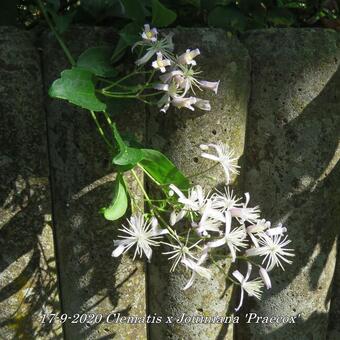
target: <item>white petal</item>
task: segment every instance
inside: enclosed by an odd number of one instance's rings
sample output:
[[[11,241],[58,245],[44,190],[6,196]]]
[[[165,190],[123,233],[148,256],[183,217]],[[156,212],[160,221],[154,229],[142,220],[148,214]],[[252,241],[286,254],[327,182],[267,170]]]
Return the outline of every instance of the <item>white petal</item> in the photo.
[[[270,289],[272,287],[270,278],[268,273],[264,268],[260,267],[259,273],[261,277],[261,278],[265,285],[267,289]]]
[[[121,255],[124,251],[125,250],[125,246],[121,244],[121,245],[118,246],[112,253],[112,257],[117,257]]]
[[[158,83],[159,84],[154,84],[153,87],[154,89],[162,91],[167,91],[169,90],[169,86],[168,84],[164,84]]]
[[[244,276],[237,270],[236,270],[231,274],[240,282],[238,283],[242,283],[244,279]]]
[[[286,231],[287,233],[287,228],[280,226],[277,227],[268,229],[266,232],[267,235],[271,236],[278,235],[283,235]]]

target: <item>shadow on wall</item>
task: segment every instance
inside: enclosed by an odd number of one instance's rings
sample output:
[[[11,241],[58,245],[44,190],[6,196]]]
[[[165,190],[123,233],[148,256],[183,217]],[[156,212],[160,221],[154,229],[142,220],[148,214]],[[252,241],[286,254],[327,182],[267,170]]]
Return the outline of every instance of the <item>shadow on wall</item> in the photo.
[[[288,229],[289,238],[296,254],[292,265],[285,265],[285,272],[278,270],[272,273],[273,289],[264,294],[263,301],[259,302],[249,299],[243,310],[257,312],[261,315],[273,315],[288,312],[292,315],[308,313],[304,320],[300,319],[296,326],[290,324],[261,331],[259,325],[255,333],[262,338],[279,339],[290,334],[286,332],[295,328],[294,334],[300,334],[301,338],[312,338],[316,328],[326,331],[328,320],[327,310],[331,296],[331,282],[333,275],[335,260],[335,243],[339,232],[340,202],[340,151],[339,147],[340,125],[340,73],[336,51],[327,51],[328,45],[317,57],[313,50],[313,57],[307,55],[302,63],[302,58],[310,46],[306,47],[298,32],[290,37],[287,56],[285,52],[286,42],[283,31],[272,38],[271,49],[277,44],[282,44],[282,50],[269,52],[268,45],[266,52],[262,54],[249,38],[250,52],[253,62],[253,87],[248,124],[246,154],[246,187],[252,195],[252,202],[260,205],[264,216],[276,222],[283,222]],[[315,33],[315,39],[321,39],[323,32]],[[274,39],[282,39],[279,43]]]
[[[18,174],[18,167],[12,162],[2,167],[2,174],[7,174],[6,179],[2,176],[1,181],[3,188],[1,192],[1,208],[0,245],[1,249],[0,262],[0,303],[4,308],[0,322],[0,328],[4,329],[8,328],[13,338],[33,338],[33,335],[43,337],[48,336],[56,339],[60,338],[60,327],[49,323],[41,324],[41,313],[48,313],[59,310],[58,293],[57,288],[55,262],[53,251],[53,244],[49,244],[47,236],[51,237],[51,227],[44,217],[50,216],[49,197],[44,188],[45,182],[40,188],[35,184],[30,184],[32,177],[24,177],[25,170],[21,168],[21,174]]]
[[[121,222],[113,223],[105,220],[98,210],[102,207],[108,205],[113,194],[113,181],[115,177],[112,171],[110,155],[98,132],[88,111],[78,109],[64,101],[46,98],[51,174],[53,192],[54,218],[58,251],[59,277],[61,286],[62,311],[71,315],[78,313],[93,313],[107,315],[113,311],[124,316],[145,314],[144,306],[144,277],[141,263],[133,263],[129,256],[115,259],[111,257],[118,226]],[[117,333],[137,338],[137,333],[143,334],[144,325],[137,325],[133,328],[126,324],[103,323],[68,323],[64,325],[65,336],[71,339],[84,338],[98,339],[113,338]],[[112,29],[93,27],[72,27],[64,36],[73,56],[78,56],[89,47],[107,44],[113,46],[117,36]],[[55,39],[47,33],[42,38],[42,57],[44,72],[45,94],[53,81],[59,77],[61,71],[70,67]],[[140,108],[136,107],[136,111],[129,113],[129,127],[139,133],[143,128],[143,119],[142,114],[136,115]],[[125,116],[116,123],[123,128],[127,126]],[[98,114],[101,125],[105,125]],[[78,38],[85,36],[83,40]]]

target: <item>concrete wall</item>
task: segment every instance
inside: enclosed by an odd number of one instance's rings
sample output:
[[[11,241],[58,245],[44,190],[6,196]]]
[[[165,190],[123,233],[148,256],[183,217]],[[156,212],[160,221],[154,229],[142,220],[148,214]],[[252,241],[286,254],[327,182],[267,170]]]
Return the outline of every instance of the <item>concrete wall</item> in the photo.
[[[218,325],[179,325],[163,326],[99,324],[40,324],[41,313],[102,313],[119,312],[123,315],[143,315],[147,313],[208,315],[232,313],[232,291],[220,277],[209,284],[200,280],[187,292],[180,291],[187,278],[187,273],[167,275],[167,263],[158,260],[149,266],[147,286],[143,262],[132,262],[129,254],[120,259],[110,258],[117,224],[105,222],[96,210],[108,202],[115,174],[111,170],[108,154],[88,113],[64,102],[47,98],[47,89],[60,72],[69,66],[55,40],[49,33],[39,36],[40,54],[30,33],[4,26],[0,30],[0,143],[0,250],[0,337],[7,339],[109,339],[147,339],[167,339],[287,339],[337,339],[339,332],[339,259],[336,265],[336,241],[340,226],[339,144],[340,126],[340,78],[338,68],[340,57],[340,35],[329,30],[299,29],[279,29],[248,32],[238,39],[218,30],[194,29],[177,29],[175,39],[178,49],[199,47],[203,52],[199,60],[207,80],[222,80],[218,96],[211,95],[212,112],[169,111],[166,115],[153,111],[145,113],[143,106],[130,106],[118,120],[118,125],[136,133],[140,140],[161,149],[188,175],[209,165],[199,157],[199,144],[210,141],[229,142],[236,150],[244,171],[234,187],[251,192],[252,202],[260,205],[266,218],[286,224],[297,256],[284,273],[277,271],[273,275],[273,288],[260,303],[249,299],[240,315],[253,311],[261,315],[300,315],[297,324],[277,325],[243,324],[225,327]],[[116,36],[112,29],[75,26],[64,38],[76,58],[87,47],[104,43],[115,44]],[[211,187],[215,181],[204,177],[194,180]],[[133,181],[127,173],[128,184],[138,193]],[[217,178],[221,175],[216,168],[210,175]]]

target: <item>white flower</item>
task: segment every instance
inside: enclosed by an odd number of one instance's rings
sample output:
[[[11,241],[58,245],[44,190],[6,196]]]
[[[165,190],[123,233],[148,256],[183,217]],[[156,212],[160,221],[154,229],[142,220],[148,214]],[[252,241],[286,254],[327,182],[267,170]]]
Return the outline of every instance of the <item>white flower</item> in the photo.
[[[209,111],[211,110],[211,106],[209,100],[205,100],[198,98],[194,98],[196,99],[196,103],[195,101],[194,106],[202,110]]]
[[[286,239],[289,236],[276,235],[272,237],[268,236],[268,235],[264,233],[260,235],[259,243],[260,247],[256,247],[246,250],[246,256],[265,256],[262,263],[267,262],[266,268],[268,272],[276,266],[280,266],[284,270],[281,260],[291,265],[292,262],[284,257],[291,257],[296,256],[290,252],[295,250],[283,248],[292,241]]]
[[[254,244],[257,248],[259,246],[258,242],[255,236],[257,235],[258,236],[262,234],[266,229],[270,228],[271,224],[271,222],[264,219],[262,219],[257,221],[256,220],[256,224],[249,225],[246,229],[247,232]]]
[[[217,93],[220,81],[216,82],[212,82],[203,80],[199,81],[198,80],[199,85],[204,89],[212,90],[216,95]]]
[[[160,111],[165,113],[168,109],[170,105],[171,101],[171,98],[178,97],[178,88],[173,82],[169,84],[160,84],[158,83],[153,86],[157,90],[166,92],[164,96],[163,95],[159,101],[158,100],[157,106],[162,109]]]
[[[200,54],[200,53],[199,49],[195,49],[193,50],[187,49],[186,52],[179,56],[177,60],[179,64],[184,64],[196,66],[196,61],[194,60],[193,59]]]
[[[230,213],[227,211],[225,214],[225,232],[224,237],[215,241],[208,242],[207,245],[210,248],[216,248],[221,246],[227,244],[231,254],[232,262],[235,262],[236,258],[236,251],[241,250],[238,248],[243,248],[247,246],[246,240],[246,234],[244,226],[237,227],[231,230],[231,221],[232,221]]]
[[[224,170],[226,178],[228,184],[230,181],[231,174],[235,174],[238,175],[239,173],[238,169],[239,167],[236,163],[237,159],[234,155],[233,150],[230,150],[228,146],[224,144],[220,143],[218,144],[209,144],[205,145],[205,144],[200,145],[200,148],[206,152],[210,147],[216,150],[216,155],[203,152],[201,155],[203,157],[220,163]]]
[[[170,72],[164,74],[159,77],[162,82],[165,83],[170,83],[174,78],[176,79],[176,83],[181,78],[176,78],[174,77],[178,77],[176,76],[181,77],[183,76],[183,72],[180,70],[174,70]],[[177,84],[178,86],[180,85],[178,84]]]
[[[134,259],[138,253],[142,258],[143,251],[150,262],[152,251],[151,246],[159,246],[159,242],[155,240],[162,237],[161,235],[165,234],[169,231],[165,229],[162,230],[158,229],[158,223],[157,219],[153,218],[149,221],[144,221],[144,217],[141,213],[137,215],[133,215],[128,219],[129,229],[123,225],[120,230],[127,235],[120,236],[122,235],[117,236],[123,239],[121,240],[115,240],[114,243],[117,247],[112,253],[112,257],[117,257],[126,252],[132,247],[136,244],[136,247],[133,259]]]
[[[259,272],[259,274],[263,282],[267,289],[270,289],[272,287],[270,278],[268,272],[262,267],[260,267]]]
[[[155,28],[150,29],[150,25],[149,24],[145,24],[144,26],[144,30],[141,35],[143,39],[148,41],[155,42],[157,41],[157,37],[158,33],[157,29]]]
[[[252,266],[249,262],[248,265],[248,269],[245,277],[237,270],[232,273],[233,276],[239,281],[241,289],[241,293],[240,302],[237,308],[235,308],[235,311],[238,311],[241,307],[243,303],[244,295],[244,290],[249,296],[253,296],[260,300],[261,296],[261,292],[262,293],[261,289],[263,288],[263,284],[261,280],[262,279],[257,278],[253,280],[249,281],[248,281],[252,270]]]
[[[204,248],[202,254],[196,263],[195,261],[194,261],[190,259],[186,259],[186,258],[181,261],[186,267],[191,269],[192,273],[191,277],[183,289],[184,290],[185,290],[191,287],[195,279],[197,273],[198,274],[208,279],[211,279],[211,271],[206,268],[205,268],[201,265],[206,261],[208,254],[208,248]]]
[[[170,269],[170,272],[173,272],[176,268],[179,262],[183,260],[184,259],[189,259],[198,261],[198,260],[192,253],[192,252],[195,248],[199,249],[198,244],[203,240],[200,240],[195,243],[189,247],[188,248],[189,232],[187,235],[184,245],[181,241],[179,237],[176,233],[171,233],[170,236],[175,240],[177,244],[172,243],[162,242],[164,244],[169,246],[174,249],[173,250],[166,252],[161,253],[167,255],[172,255],[167,259],[170,260],[174,259],[174,261]]]
[[[163,74],[166,70],[166,66],[170,66],[171,65],[171,61],[168,59],[163,59],[163,56],[161,52],[157,52],[157,60],[152,62],[152,67],[156,69],[159,69]]]
[[[232,217],[234,217],[242,224],[246,221],[250,222],[251,223],[255,222],[254,223],[258,220],[260,211],[258,207],[257,206],[252,208],[247,207],[250,200],[250,196],[249,193],[245,193],[246,202],[242,204],[242,207],[234,207],[229,209],[230,213],[231,213]]]
[[[206,204],[204,206],[202,215],[201,219],[198,224],[194,222],[192,223],[192,227],[197,228],[196,231],[200,236],[209,236],[208,231],[219,232],[220,232],[219,227],[221,224],[220,220],[215,219],[217,215],[222,215],[223,218],[223,216],[220,212],[216,211],[212,208],[212,202],[211,200],[207,200]]]
[[[171,59],[170,51],[172,51],[174,47],[172,39],[174,33],[170,33],[162,39],[154,42],[146,40],[137,42],[133,45],[132,50],[137,46],[141,45],[142,46],[147,46],[145,55],[139,59],[135,62],[137,66],[138,66],[142,65],[146,63],[158,52],[162,53],[167,59]]]
[[[188,211],[192,211],[196,212],[202,210],[206,203],[207,199],[204,192],[203,188],[199,185],[197,185],[188,190],[188,197],[186,197],[182,191],[173,184],[168,187],[177,194],[179,203],[183,204],[183,207],[179,213],[180,214],[173,213],[171,219],[170,223],[176,222],[170,225],[173,225],[183,218]]]
[[[226,210],[236,207],[242,207],[242,203],[238,203],[241,199],[242,198],[238,198],[233,194],[233,190],[230,190],[228,186],[224,188],[224,193],[221,193],[223,192],[217,190],[217,192],[212,195],[213,205],[214,208],[219,209],[223,212]]]
[[[192,105],[196,103],[196,98],[194,97],[190,97],[186,98],[182,97],[174,97],[171,102],[172,105],[177,108],[187,108],[193,111],[195,110],[193,106]]]

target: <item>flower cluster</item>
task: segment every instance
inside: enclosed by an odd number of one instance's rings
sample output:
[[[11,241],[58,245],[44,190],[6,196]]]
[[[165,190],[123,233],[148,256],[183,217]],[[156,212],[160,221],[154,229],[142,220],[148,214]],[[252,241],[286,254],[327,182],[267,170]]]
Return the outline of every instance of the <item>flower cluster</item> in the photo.
[[[250,296],[260,299],[263,287],[271,289],[270,273],[276,266],[284,270],[283,263],[292,263],[290,259],[294,255],[293,250],[286,246],[291,242],[286,234],[287,229],[280,224],[272,226],[270,222],[260,218],[260,210],[258,206],[250,206],[250,193],[244,193],[244,200],[233,193],[228,185],[232,175],[238,175],[237,159],[232,151],[225,144],[208,144],[200,146],[203,151],[201,156],[219,163],[225,172],[226,185],[223,191],[216,190],[208,193],[199,184],[186,191],[181,190],[176,186],[172,184],[166,192],[166,198],[163,203],[162,208],[158,210],[156,206],[151,206],[149,217],[149,222],[145,222],[142,215],[133,216],[128,220],[129,228],[124,227],[122,231],[127,235],[121,236],[122,240],[117,241],[117,246],[112,255],[117,256],[136,245],[135,255],[145,254],[150,262],[153,247],[162,245],[166,249],[162,252],[171,262],[171,272],[181,265],[192,273],[184,289],[190,288],[198,275],[210,280],[214,277],[208,266],[216,265],[231,282],[240,286],[241,290],[240,301],[236,311],[241,308],[245,292]],[[235,268],[230,275],[218,266],[218,260],[229,257],[235,267],[243,261],[247,263],[247,272],[243,275],[240,270]],[[164,215],[164,210],[168,210],[168,222]],[[163,225],[164,230],[158,227],[159,223]],[[206,153],[210,149],[216,153]],[[258,268],[254,276],[254,267]],[[261,261],[256,261],[257,256]]]
[[[199,80],[200,71],[197,67],[196,57],[200,55],[200,51],[198,48],[194,49],[188,49],[182,54],[177,56],[173,53],[174,45],[172,39],[173,35],[171,32],[161,39],[158,38],[159,34],[156,28],[151,28],[147,23],[141,35],[142,40],[136,43],[133,47],[140,46],[146,49],[144,56],[138,59],[135,63],[139,66],[146,64],[151,60],[151,65],[154,70],[160,72],[159,81],[153,84],[153,88],[164,93],[157,103],[160,111],[165,113],[171,105],[177,108],[186,108],[194,111],[195,107],[202,110],[211,111],[211,106],[209,101],[196,97],[195,90],[210,90],[217,94],[219,82],[212,82],[204,80]]]

